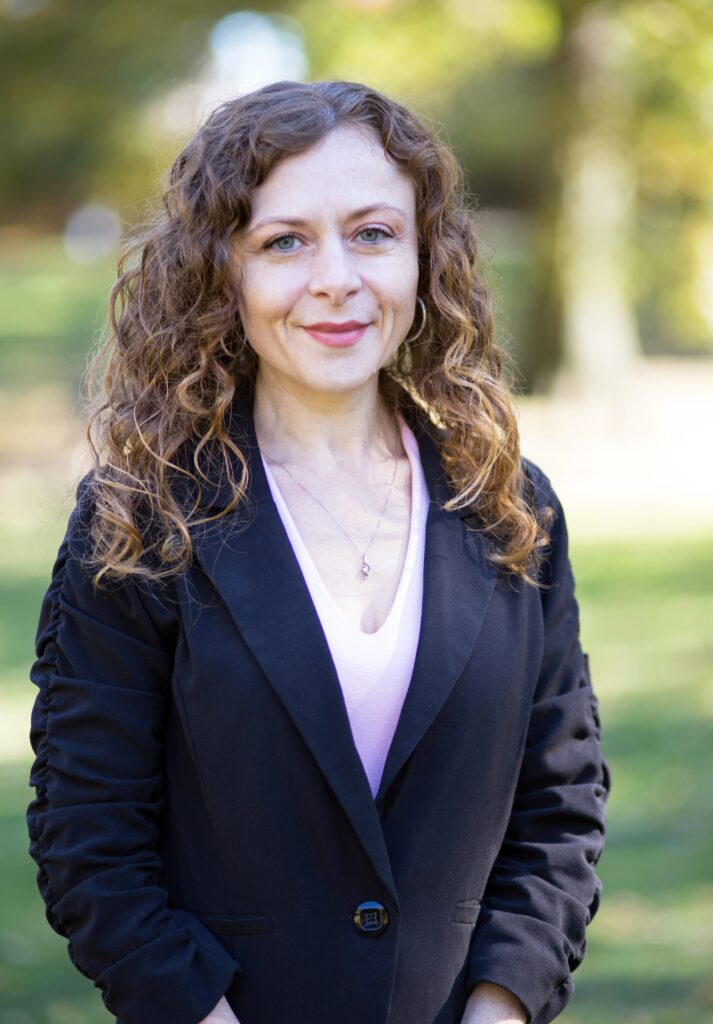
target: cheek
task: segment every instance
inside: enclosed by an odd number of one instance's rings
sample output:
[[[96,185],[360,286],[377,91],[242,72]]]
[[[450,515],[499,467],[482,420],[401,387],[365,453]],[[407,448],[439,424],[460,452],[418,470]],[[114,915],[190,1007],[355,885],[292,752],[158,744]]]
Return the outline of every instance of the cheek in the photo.
[[[291,306],[290,290],[283,276],[255,269],[251,272],[246,272],[243,278],[240,296],[240,309],[243,322],[258,330],[267,328],[285,318],[289,313]]]
[[[404,312],[408,312],[416,297],[419,273],[418,260],[415,254],[406,256],[400,253],[399,258],[384,264],[379,269],[379,273],[373,284],[377,291],[396,308]]]
[[[401,274],[385,287],[382,281],[382,294],[385,302],[390,308],[396,322],[410,324],[413,318],[417,293],[418,278],[417,274],[412,275]]]

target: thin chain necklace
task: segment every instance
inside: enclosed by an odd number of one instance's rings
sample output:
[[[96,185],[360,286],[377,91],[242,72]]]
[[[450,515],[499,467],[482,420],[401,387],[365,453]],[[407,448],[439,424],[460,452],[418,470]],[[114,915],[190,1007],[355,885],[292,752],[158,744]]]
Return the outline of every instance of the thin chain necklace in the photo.
[[[369,541],[363,550],[358,546],[319,499],[315,498],[308,489],[292,476],[287,467],[274,458],[266,456],[269,461],[281,466],[292,480],[308,494],[316,503],[320,505],[360,554],[360,577],[362,581],[367,579],[373,567],[368,561],[366,556],[369,547],[374,539],[385,510],[388,504],[394,484],[399,460],[394,461],[394,471],[388,494],[375,528]]]

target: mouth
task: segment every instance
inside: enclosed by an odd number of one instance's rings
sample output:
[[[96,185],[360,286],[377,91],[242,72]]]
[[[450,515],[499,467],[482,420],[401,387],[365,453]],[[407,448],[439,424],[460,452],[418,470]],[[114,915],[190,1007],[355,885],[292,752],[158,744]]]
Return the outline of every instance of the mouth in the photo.
[[[370,324],[356,321],[349,321],[342,323],[334,323],[322,322],[302,328],[315,340],[330,347],[345,347],[355,344],[363,335]]]

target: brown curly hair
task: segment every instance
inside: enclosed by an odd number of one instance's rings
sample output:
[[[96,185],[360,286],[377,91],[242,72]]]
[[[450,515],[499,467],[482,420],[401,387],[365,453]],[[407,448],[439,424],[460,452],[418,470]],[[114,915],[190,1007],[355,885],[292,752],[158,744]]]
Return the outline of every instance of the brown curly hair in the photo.
[[[446,509],[472,508],[473,520],[488,539],[489,558],[500,568],[536,585],[540,551],[548,542],[544,516],[532,506],[520,454],[516,416],[503,375],[504,356],[493,340],[493,310],[490,290],[475,266],[480,247],[468,212],[461,166],[436,131],[399,103],[362,83],[334,80],[309,83],[280,81],[221,104],[205,121],[171,166],[160,208],[150,206],[141,224],[124,243],[109,300],[108,321],[88,367],[90,414],[86,430],[94,464],[90,484],[94,508],[90,565],[97,570],[94,581],[131,576],[158,580],[183,570],[192,560],[191,528],[234,512],[247,493],[247,459],[228,433],[228,412],[237,387],[254,383],[258,360],[243,332],[238,309],[238,287],[230,273],[231,237],[251,219],[251,191],[262,183],[282,158],[308,150],[338,126],[355,126],[377,134],[386,153],[409,174],[415,185],[419,272],[418,291],[428,310],[426,328],[413,343],[405,341],[387,366],[379,371],[379,390],[392,411],[409,400],[421,406],[438,428],[438,448],[453,494]],[[233,500],[215,516],[199,518],[201,483],[217,473],[233,487]],[[177,496],[175,484],[180,473],[197,487],[197,498],[189,509]]]

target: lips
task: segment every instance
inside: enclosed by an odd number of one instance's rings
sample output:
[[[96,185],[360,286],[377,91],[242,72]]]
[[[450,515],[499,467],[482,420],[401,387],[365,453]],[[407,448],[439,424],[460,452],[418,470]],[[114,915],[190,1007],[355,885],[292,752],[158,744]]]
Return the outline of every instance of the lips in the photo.
[[[346,321],[341,323],[327,322],[306,326],[304,330],[315,340],[321,344],[334,348],[350,346],[358,342],[370,324],[356,321]]]
[[[308,325],[305,325],[306,329],[313,331],[326,332],[330,333],[334,332],[338,333],[356,330],[368,326],[368,323],[351,320],[343,322],[321,322]]]

